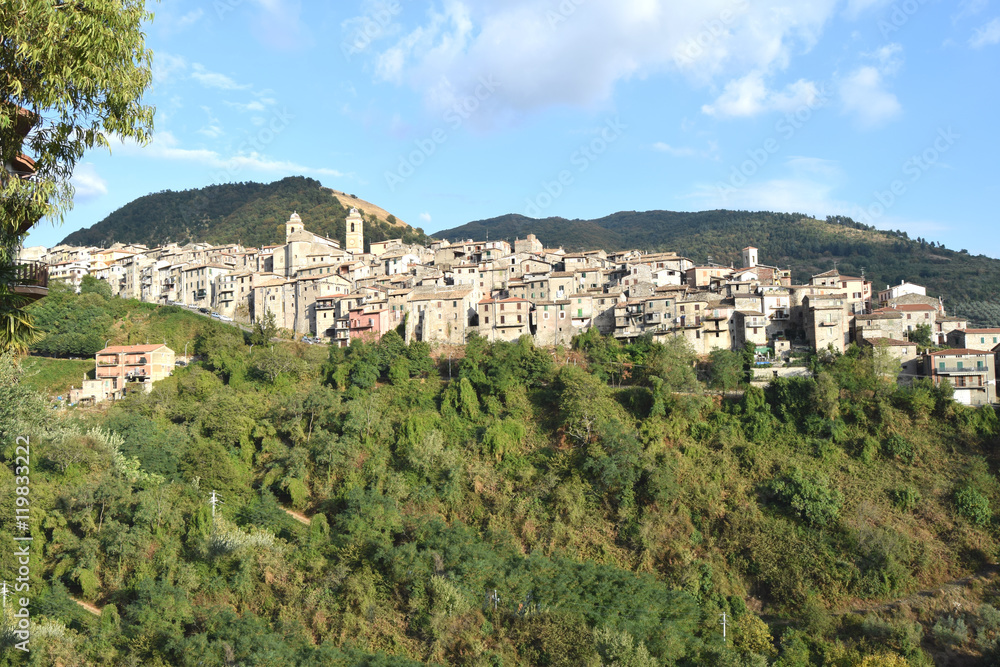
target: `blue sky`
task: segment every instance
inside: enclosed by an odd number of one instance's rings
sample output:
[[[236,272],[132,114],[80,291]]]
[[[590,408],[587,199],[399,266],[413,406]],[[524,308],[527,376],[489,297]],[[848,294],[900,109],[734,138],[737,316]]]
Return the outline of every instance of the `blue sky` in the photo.
[[[321,1],[317,0],[161,0],[148,30],[155,79],[146,100],[157,107],[155,139],[146,147],[114,143],[112,151],[89,152],[75,171],[76,205],[59,229],[42,222],[26,243],[50,245],[144,194],[235,181],[270,181],[300,173],[380,205],[429,233],[504,213],[591,218],[622,210],[697,210],[729,208],[840,215],[1000,258],[1000,233],[997,221],[1000,87],[1000,0],[502,0]]]

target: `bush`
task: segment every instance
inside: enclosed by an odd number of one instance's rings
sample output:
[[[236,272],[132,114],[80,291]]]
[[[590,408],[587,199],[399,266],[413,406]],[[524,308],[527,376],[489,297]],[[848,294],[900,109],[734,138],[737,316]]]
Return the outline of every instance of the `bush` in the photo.
[[[896,507],[902,511],[912,511],[918,505],[921,500],[921,496],[919,492],[911,486],[907,486],[902,488],[892,490],[890,493],[891,500]]]
[[[963,619],[950,616],[944,619],[941,619],[933,626],[932,631],[936,642],[943,647],[956,646],[965,643],[968,637],[968,630]]]
[[[914,458],[914,449],[913,444],[898,434],[894,434],[885,440],[884,446],[884,450],[888,456],[897,458],[907,463],[912,463]]]
[[[814,526],[824,526],[837,519],[843,500],[842,494],[837,490],[830,490],[828,478],[818,473],[806,473],[796,466],[785,478],[773,482],[771,487],[773,492],[781,502],[799,516]]]
[[[958,514],[969,520],[973,524],[981,527],[987,525],[993,516],[988,498],[974,488],[967,486],[958,490],[955,495],[955,503]]]

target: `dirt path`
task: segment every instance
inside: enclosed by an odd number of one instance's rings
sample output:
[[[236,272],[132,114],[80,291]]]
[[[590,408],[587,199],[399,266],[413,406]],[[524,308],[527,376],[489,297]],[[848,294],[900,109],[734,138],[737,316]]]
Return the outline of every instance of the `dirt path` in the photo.
[[[281,508],[290,516],[301,523],[307,526],[311,524],[311,520],[303,514],[284,507]]]
[[[990,564],[974,574],[964,578],[943,583],[931,589],[917,591],[904,597],[889,602],[868,604],[856,604],[843,612],[851,611],[861,614],[871,611],[884,610],[892,608],[901,604],[911,604],[927,598],[964,590],[968,588],[975,582],[989,582],[995,580],[1000,572],[1000,566]]]
[[[101,610],[95,606],[75,598],[71,598],[73,601],[90,613],[96,616],[101,616]]]

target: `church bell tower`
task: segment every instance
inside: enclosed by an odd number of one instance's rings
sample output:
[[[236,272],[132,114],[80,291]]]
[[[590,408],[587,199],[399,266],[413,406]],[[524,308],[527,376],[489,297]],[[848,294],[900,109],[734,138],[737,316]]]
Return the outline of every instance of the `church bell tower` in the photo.
[[[364,254],[363,228],[363,218],[356,208],[352,208],[346,220],[346,252],[353,254]]]

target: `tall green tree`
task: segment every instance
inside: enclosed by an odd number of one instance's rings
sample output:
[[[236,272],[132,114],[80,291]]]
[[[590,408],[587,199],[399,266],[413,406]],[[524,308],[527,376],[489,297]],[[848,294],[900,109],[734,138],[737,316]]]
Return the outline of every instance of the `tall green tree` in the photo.
[[[152,132],[154,108],[142,104],[142,94],[150,83],[152,53],[146,47],[142,24],[152,18],[143,0],[89,0],[85,2],[66,2],[62,0],[6,0],[0,7],[0,164],[22,164],[22,171],[33,169],[33,174],[0,171],[0,267],[13,265],[17,249],[25,235],[43,216],[57,222],[72,205],[73,188],[69,182],[75,166],[87,150],[98,146],[109,147],[109,137],[146,142]],[[31,320],[23,315],[23,306],[9,288],[9,276],[0,292],[0,331],[0,350],[24,347],[24,340],[31,337]]]

